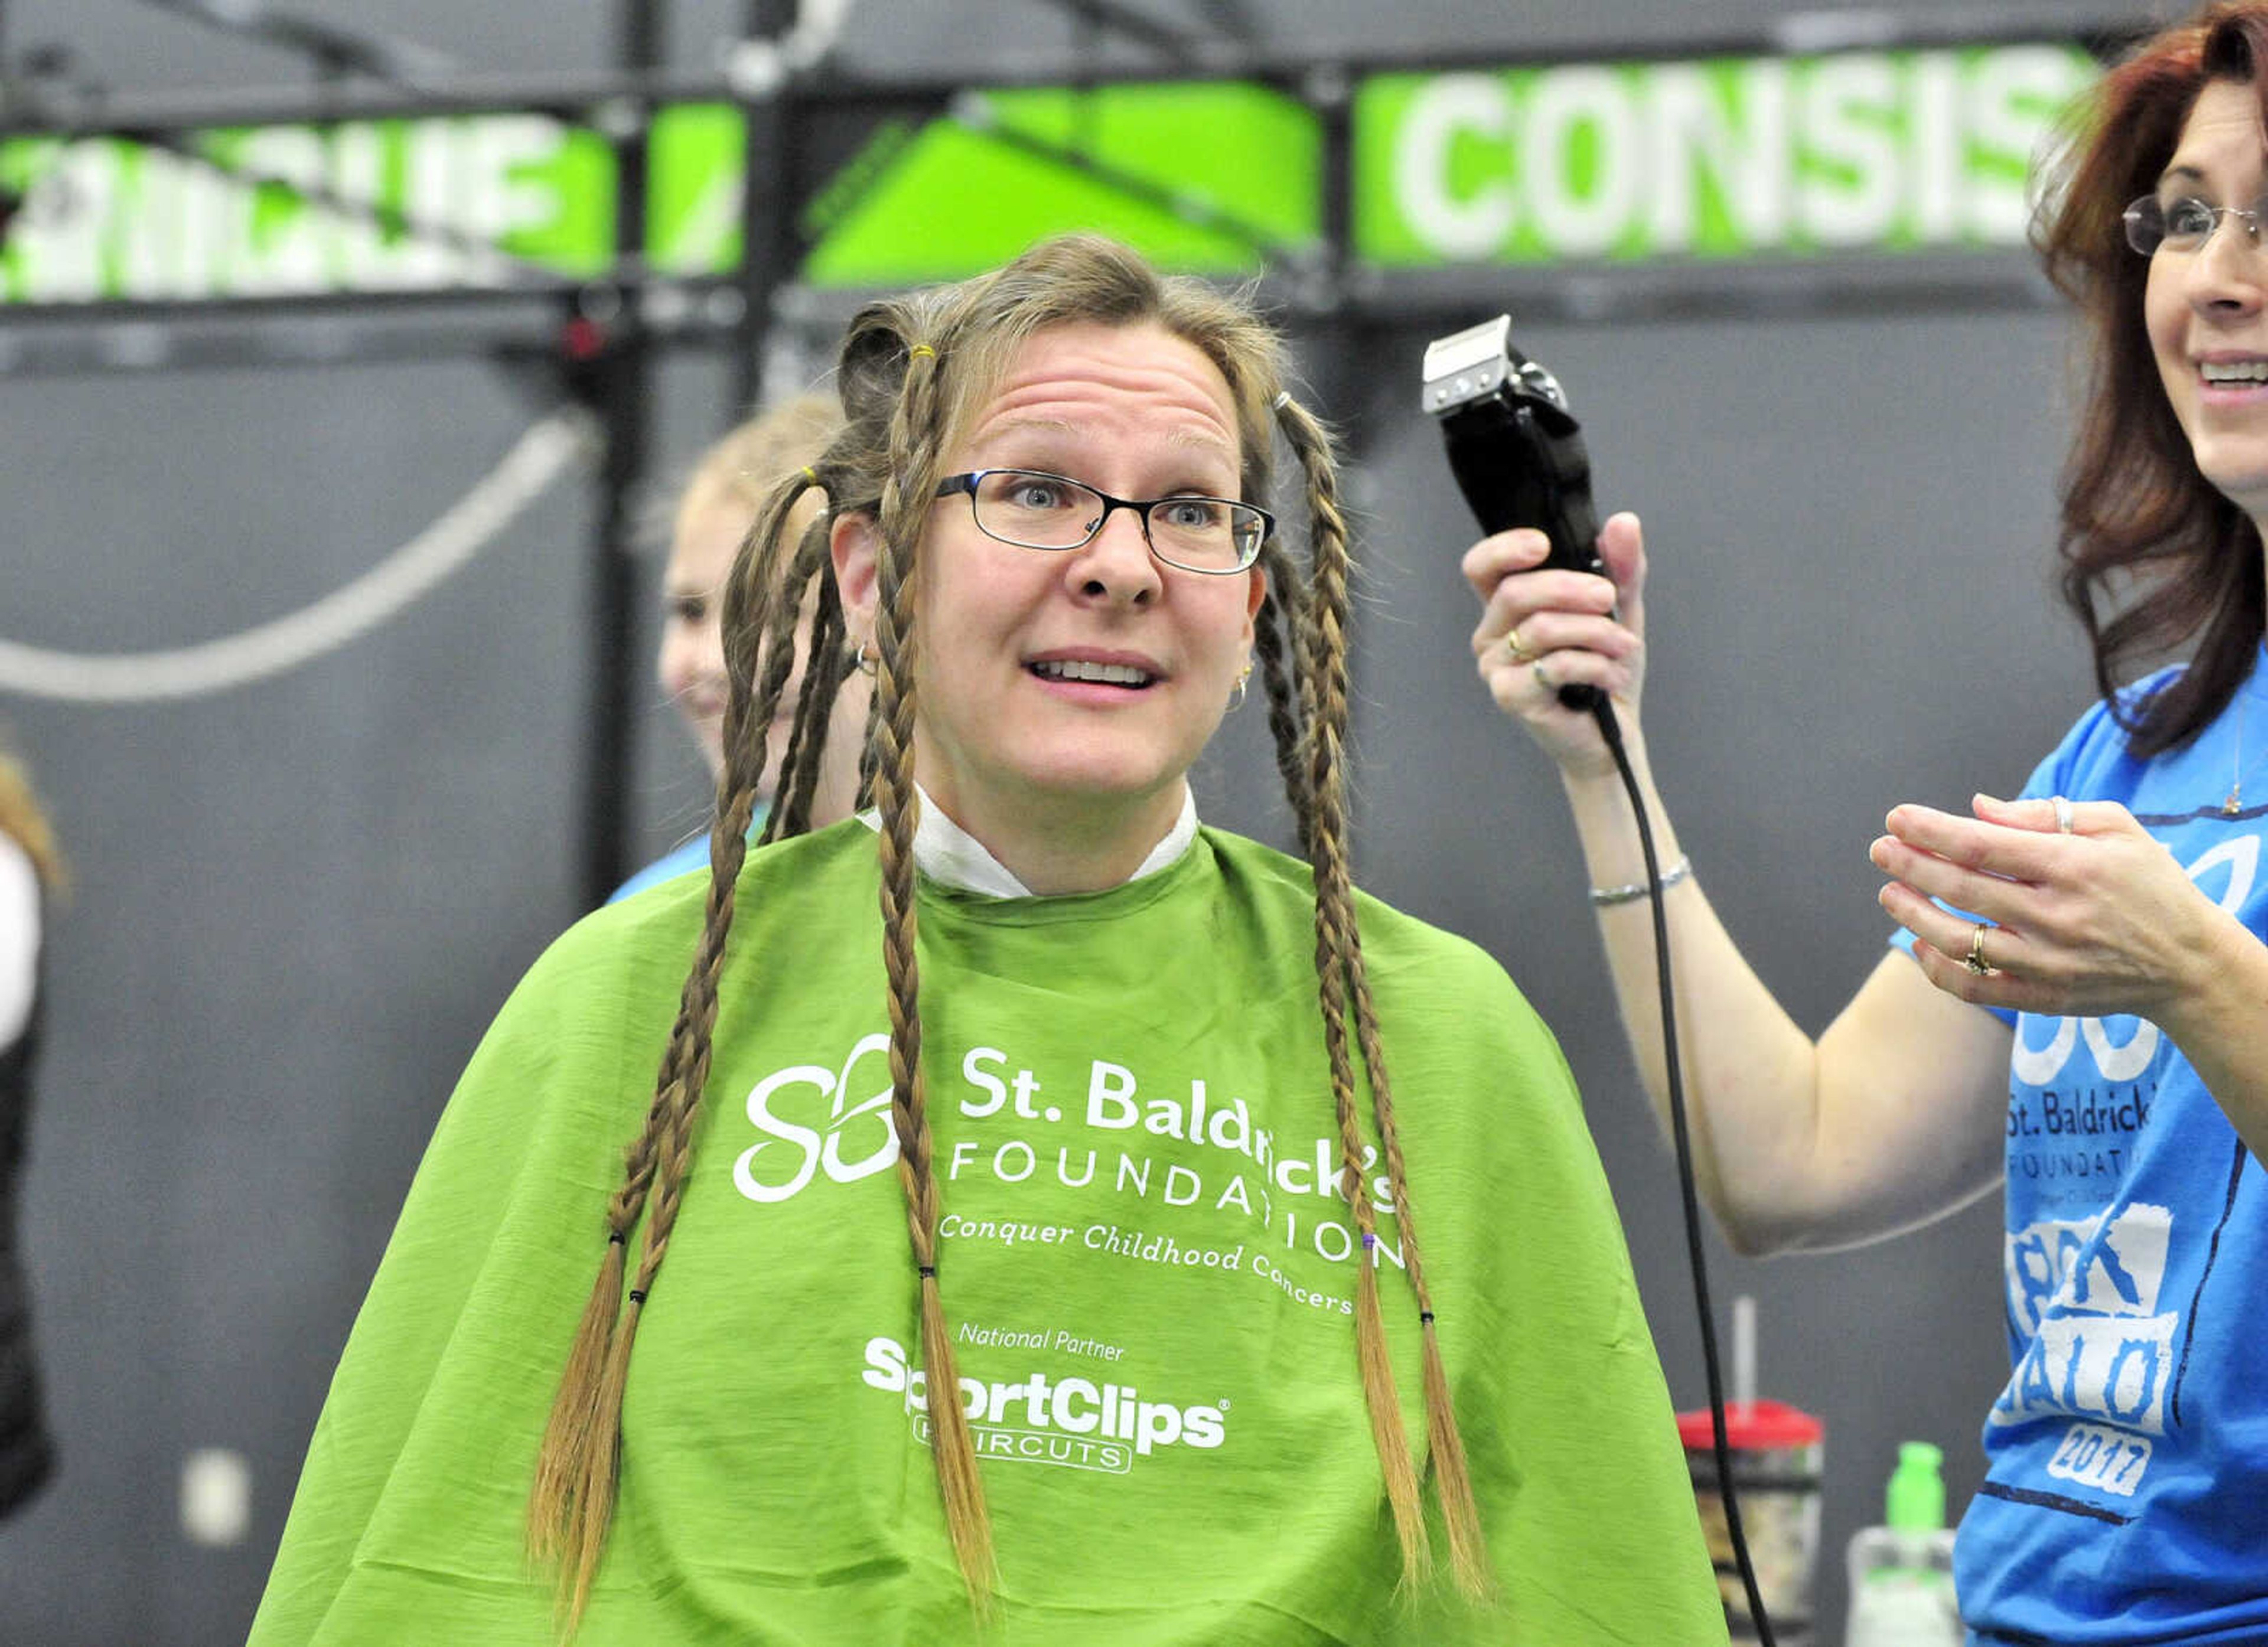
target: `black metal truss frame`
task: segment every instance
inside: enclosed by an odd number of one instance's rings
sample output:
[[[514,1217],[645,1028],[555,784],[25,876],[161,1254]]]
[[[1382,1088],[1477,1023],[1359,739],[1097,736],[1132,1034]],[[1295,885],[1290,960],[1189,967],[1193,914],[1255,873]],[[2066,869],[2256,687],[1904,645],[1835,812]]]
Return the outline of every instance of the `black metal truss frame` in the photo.
[[[1044,0],[1049,4],[1130,39],[1160,60],[1148,64],[1008,55],[986,78],[985,90],[1232,80],[1271,85],[1317,112],[1325,139],[1324,238],[1317,247],[1282,246],[1252,226],[1187,204],[1071,147],[996,127],[988,137],[1081,172],[1112,188],[1198,216],[1268,257],[1271,293],[1295,314],[1354,316],[1373,324],[1429,323],[1491,294],[1510,292],[1528,313],[1569,320],[1834,311],[1859,307],[2031,306],[2045,296],[2023,259],[1974,255],[1683,267],[1473,268],[1394,273],[1359,267],[1349,255],[1347,104],[1359,76],[1544,65],[1572,61],[1646,61],[2064,40],[2108,55],[2148,26],[2137,11],[2047,0],[1995,8],[1804,13],[1768,32],[1575,49],[1363,54],[1360,58],[1300,58],[1228,40],[1184,37],[1113,0]],[[245,320],[271,316],[299,326],[372,305],[452,309],[490,301],[504,317],[529,295],[568,299],[593,286],[663,296],[644,324],[669,342],[733,346],[746,361],[800,254],[792,212],[815,180],[796,136],[808,108],[891,110],[930,101],[944,110],[969,88],[961,79],[936,75],[868,76],[830,61],[803,66],[781,61],[777,44],[795,8],[783,0],[751,0],[776,15],[770,37],[751,33],[738,72],[688,74],[631,61],[638,24],[625,23],[624,66],[613,73],[506,77],[468,74],[406,85],[340,82],[226,96],[50,99],[0,112],[0,137],[116,136],[216,165],[181,143],[180,134],[199,129],[536,111],[642,147],[646,119],[668,103],[710,102],[739,106],[747,122],[747,175],[780,177],[781,188],[749,192],[743,268],[721,276],[679,280],[644,269],[630,241],[614,269],[590,282],[524,265],[501,287],[377,297],[363,293],[194,302],[0,306],[0,371],[91,370],[223,358],[260,365],[355,357],[352,336],[324,350],[291,335],[268,357]],[[106,348],[88,335],[111,325],[193,327],[207,319],[225,323],[228,342],[206,338],[178,351]],[[396,212],[302,189],[315,202],[461,246],[464,238],[444,226],[404,224]],[[743,297],[739,316],[721,327],[709,294],[729,284]],[[627,0],[625,17],[659,16],[658,0]],[[643,189],[643,166],[617,174],[625,196]],[[397,352],[400,328],[373,342],[381,358]],[[619,217],[644,214],[643,198],[621,200]],[[808,307],[832,313],[840,306],[814,293]]]

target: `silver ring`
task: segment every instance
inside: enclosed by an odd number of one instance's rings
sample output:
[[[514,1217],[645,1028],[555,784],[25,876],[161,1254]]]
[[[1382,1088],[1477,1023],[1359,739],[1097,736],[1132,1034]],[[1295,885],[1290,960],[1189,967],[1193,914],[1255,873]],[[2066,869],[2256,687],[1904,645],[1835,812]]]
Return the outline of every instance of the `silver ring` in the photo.
[[[1557,693],[1557,684],[1551,680],[1545,670],[1543,659],[1538,658],[1530,665],[1531,672],[1537,682],[1549,693]]]
[[[2057,795],[2051,798],[2058,832],[2068,835],[2073,833],[2073,806],[2072,802],[2064,796]]]

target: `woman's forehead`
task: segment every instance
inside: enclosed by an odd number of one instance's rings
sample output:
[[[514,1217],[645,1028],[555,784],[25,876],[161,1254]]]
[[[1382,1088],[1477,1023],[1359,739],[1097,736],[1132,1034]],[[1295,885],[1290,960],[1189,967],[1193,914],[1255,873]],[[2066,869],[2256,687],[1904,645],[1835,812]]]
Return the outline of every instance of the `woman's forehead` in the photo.
[[[2268,158],[2268,136],[2264,136],[2260,94],[2250,82],[2215,78],[2204,85],[2191,108],[2161,176],[2162,180],[2204,179],[2235,171],[2260,172]]]
[[[1152,322],[1121,327],[1083,323],[1048,328],[1026,340],[1012,356],[994,388],[975,408],[968,432],[972,441],[1018,431],[1144,435],[1171,445],[1219,447],[1233,457],[1238,448],[1237,418],[1228,384],[1218,366],[1197,347]]]

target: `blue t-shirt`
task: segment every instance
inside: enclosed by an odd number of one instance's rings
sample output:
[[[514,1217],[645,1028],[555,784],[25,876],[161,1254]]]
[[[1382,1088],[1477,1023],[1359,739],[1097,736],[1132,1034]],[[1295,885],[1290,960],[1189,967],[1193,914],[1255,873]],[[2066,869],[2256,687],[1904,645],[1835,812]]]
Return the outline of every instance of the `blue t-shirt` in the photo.
[[[631,875],[608,897],[608,903],[616,902],[650,887],[698,869],[706,871],[711,862],[711,841],[706,832],[681,843],[659,858]]]
[[[1955,1545],[1956,1583],[1973,1643],[2211,1643],[2268,1641],[2268,1183],[2191,1064],[2154,1025],[2135,1017],[2050,1018],[2017,1016],[2007,1121],[2004,1308],[2014,1371],[1984,1427],[1988,1477],[1962,1519]],[[2029,779],[2023,794],[2122,802],[2209,895],[2257,935],[2268,936],[2268,879],[2258,872],[2268,812],[2268,673],[2258,659],[2235,702],[2191,744],[2145,762],[2127,753],[2125,735],[2102,704],[2088,711]],[[2223,811],[2241,754],[2250,792],[2234,814]],[[2145,695],[2169,678],[2161,673],[2132,689]]]
[[[711,835],[705,828],[630,876],[606,900],[610,905],[659,884],[697,870],[706,872],[711,864]],[[766,821],[769,807],[760,803],[753,812],[749,827],[749,838],[752,842]]]

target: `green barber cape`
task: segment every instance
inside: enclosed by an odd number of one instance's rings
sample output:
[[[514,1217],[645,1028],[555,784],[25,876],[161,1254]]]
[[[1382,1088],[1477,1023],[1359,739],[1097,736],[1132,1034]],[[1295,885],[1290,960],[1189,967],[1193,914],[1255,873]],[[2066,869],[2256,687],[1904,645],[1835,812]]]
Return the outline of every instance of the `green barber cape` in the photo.
[[[939,1268],[997,1539],[1004,1606],[978,1632],[948,1550],[930,1452],[913,1270],[891,1128],[874,835],[856,821],[752,854],[743,874],[690,1184],[637,1342],[625,1403],[620,1502],[580,1647],[932,1647],[964,1643],[1145,1647],[1721,1643],[1726,1631],[1664,1386],[1609,1192],[1557,1044],[1498,967],[1475,947],[1366,900],[1359,912],[1445,1357],[1504,1598],[1479,1610],[1437,1584],[1404,1594],[1356,1366],[1352,1302],[1360,1250],[1334,1182],[1338,1152],[1315,990],[1311,879],[1294,860],[1211,829],[1162,872],[1098,894],[998,901],[923,884],[919,951],[929,1099],[943,1210]],[[604,1243],[602,1210],[644,1109],[702,912],[697,877],[600,910],[562,937],[529,973],[484,1040],[442,1118],[336,1372],[252,1637],[253,1647],[552,1647],[551,1582],[524,1559],[525,1508],[540,1436]],[[1418,1328],[1381,1165],[1377,1264],[1412,1445],[1424,1448]]]

